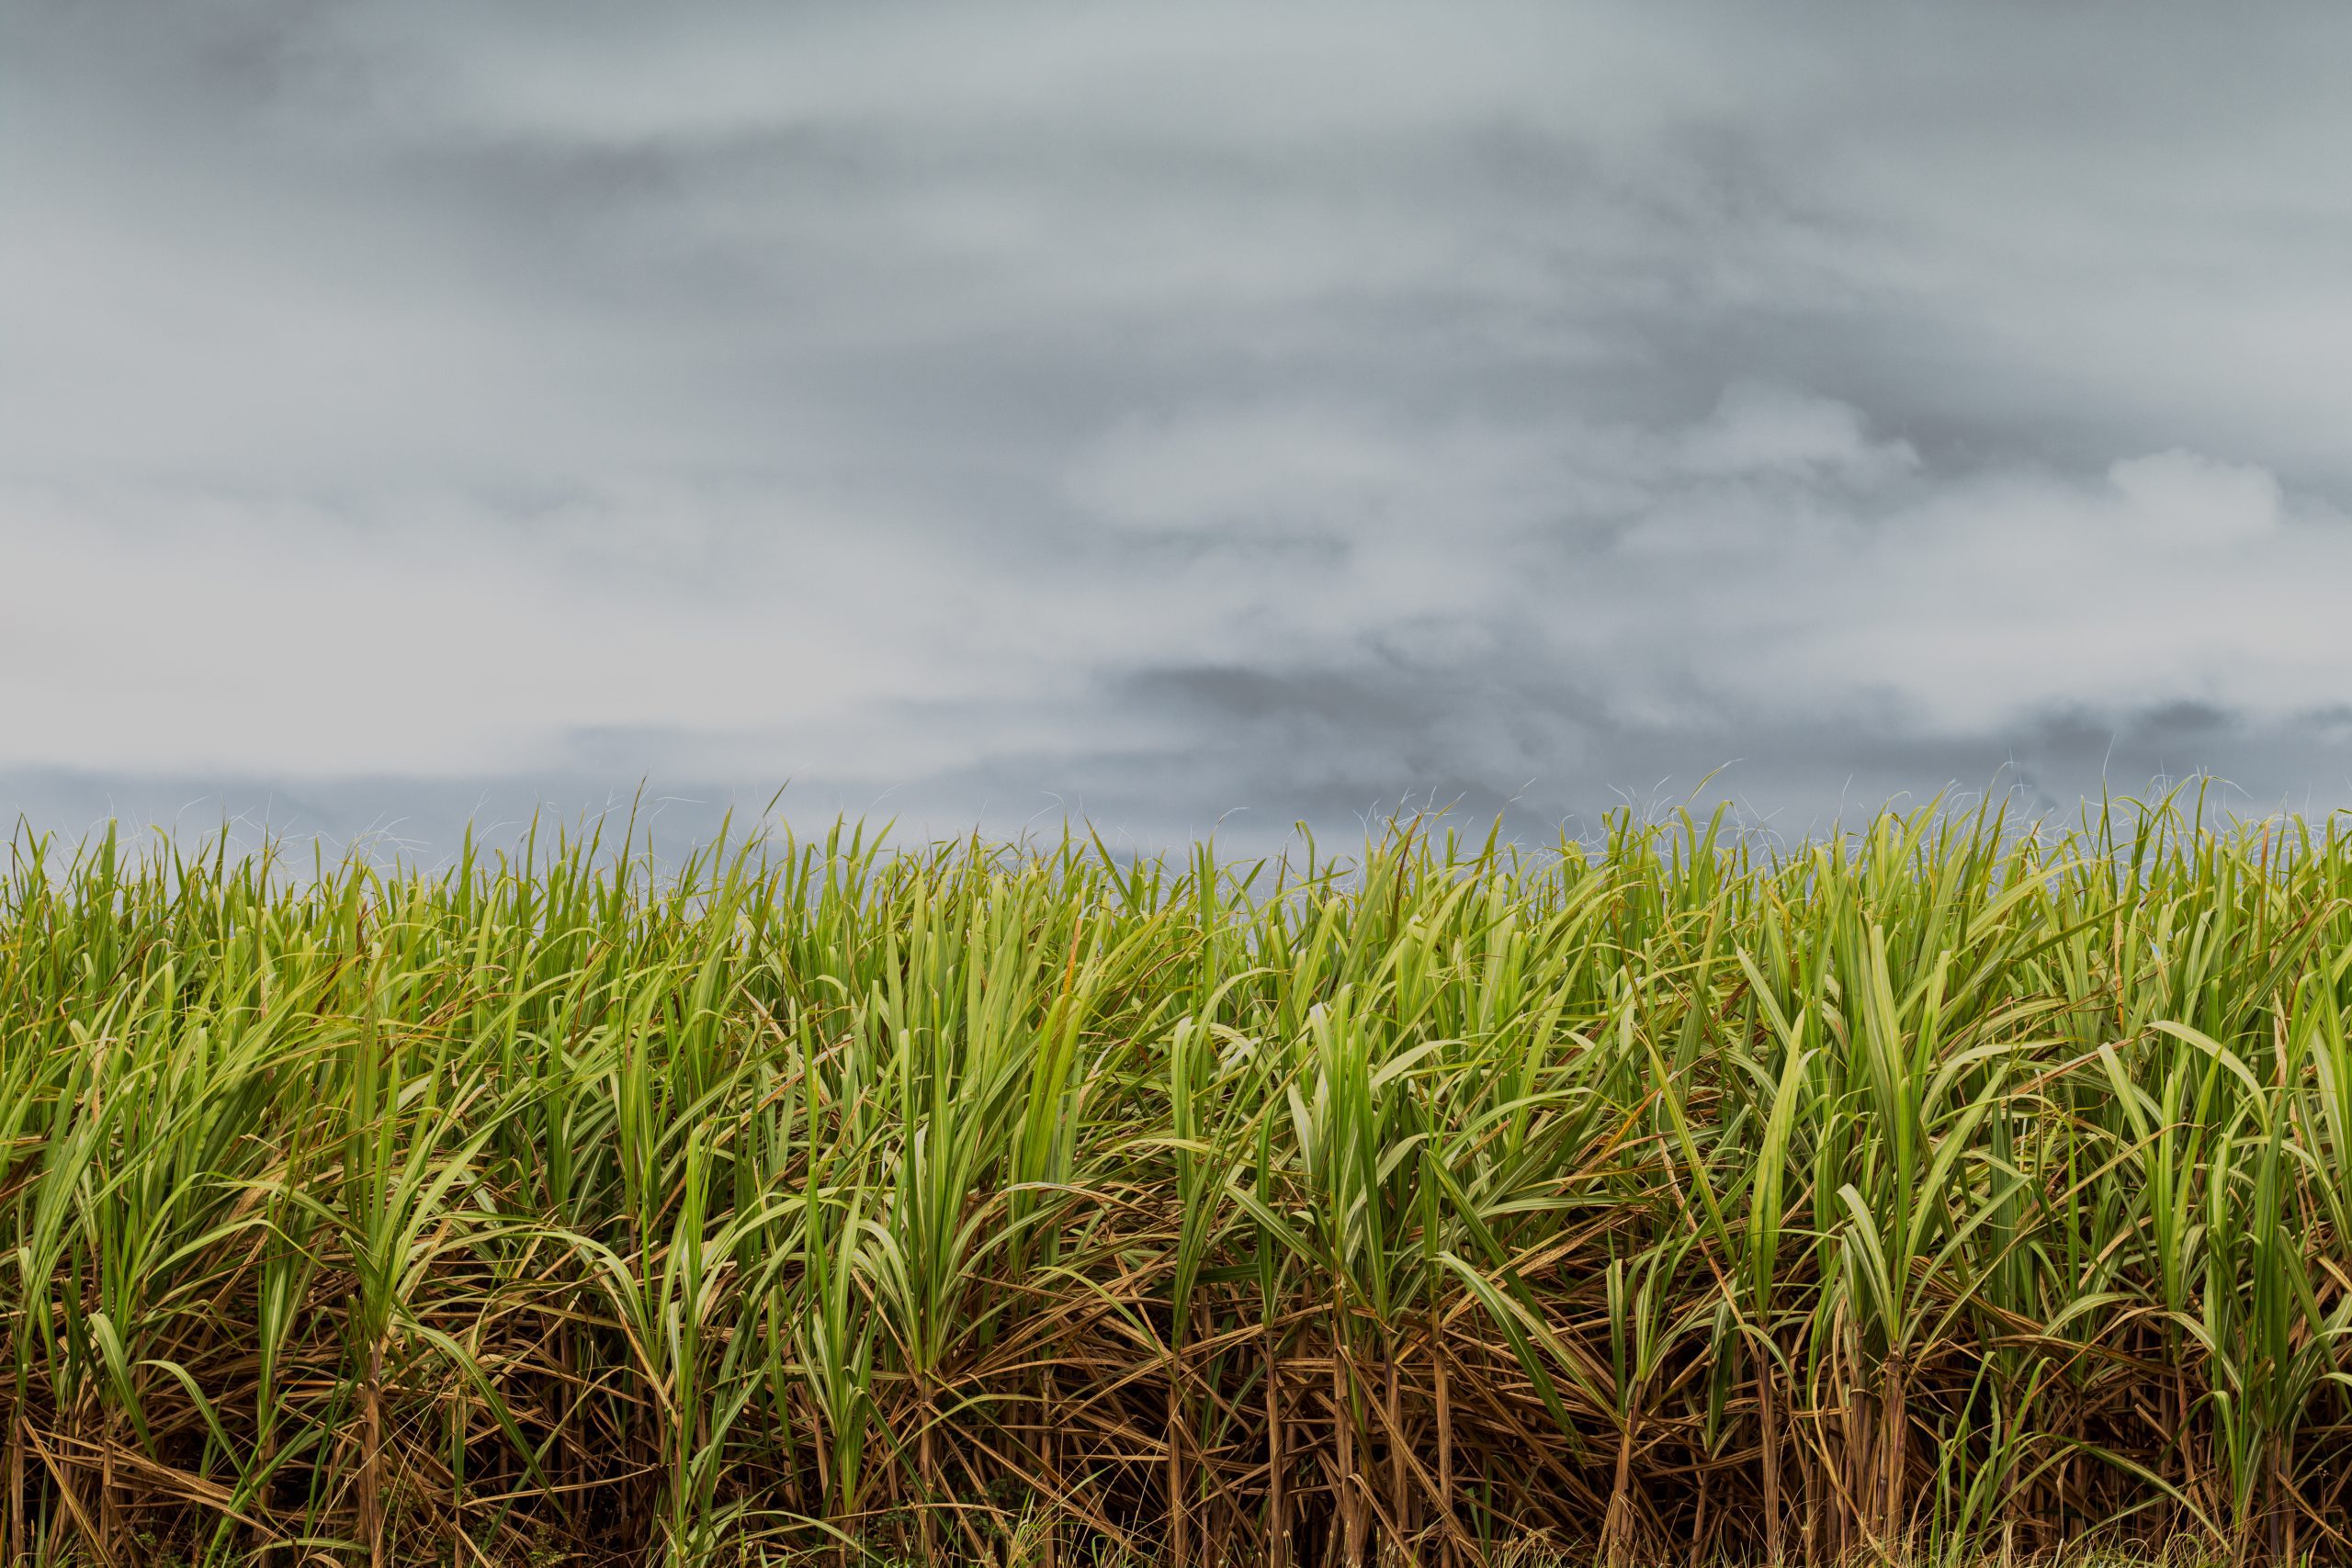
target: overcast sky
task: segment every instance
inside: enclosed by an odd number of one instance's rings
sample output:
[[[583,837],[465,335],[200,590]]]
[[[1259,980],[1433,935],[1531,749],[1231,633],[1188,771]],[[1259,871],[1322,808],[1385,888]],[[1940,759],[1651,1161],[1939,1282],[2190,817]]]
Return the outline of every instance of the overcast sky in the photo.
[[[2044,806],[2207,768],[2264,804],[2352,805],[2352,111],[2342,89],[2352,11],[2083,6],[917,6],[0,3],[0,807],[73,831],[102,815],[246,814],[331,831],[396,823],[428,840],[465,815],[631,791],[758,807],[782,783],[796,816],[876,810],[939,829],[1080,812],[1144,840],[1447,800],[1536,828],[1707,785],[1796,830],[1894,793],[2015,782]]]

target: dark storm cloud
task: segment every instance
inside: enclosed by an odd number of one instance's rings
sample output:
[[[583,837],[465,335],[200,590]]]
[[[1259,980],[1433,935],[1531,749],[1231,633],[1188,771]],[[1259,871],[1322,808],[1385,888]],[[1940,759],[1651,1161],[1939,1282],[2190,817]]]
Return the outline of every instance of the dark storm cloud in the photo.
[[[598,799],[643,774],[756,803],[787,775],[802,803],[1012,822],[1057,801],[1170,834],[1241,806],[1275,822],[1435,797],[1552,822],[1738,761],[1721,786],[1810,820],[1839,800],[2027,777],[2045,795],[2211,766],[2266,795],[2345,793],[2352,483],[2341,367],[2352,360],[2351,212],[2333,167],[2349,124],[2330,70],[2352,25],[2324,8],[2270,10],[2262,27],[2188,8],[1321,7],[876,9],[219,3],[158,9],[17,3],[0,55],[0,558],[15,591],[0,625],[0,759],[12,800],[66,816],[114,788],[143,802],[202,784],[347,829],[412,800]]]

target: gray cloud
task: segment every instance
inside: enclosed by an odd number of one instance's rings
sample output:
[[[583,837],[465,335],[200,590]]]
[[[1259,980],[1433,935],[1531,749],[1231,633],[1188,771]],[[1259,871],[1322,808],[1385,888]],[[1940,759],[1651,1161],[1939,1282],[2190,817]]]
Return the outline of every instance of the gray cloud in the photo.
[[[1195,829],[1234,807],[1282,822],[1435,796],[1550,822],[1740,758],[1725,785],[1809,821],[1840,798],[2028,775],[2050,799],[2160,770],[2221,769],[2262,795],[2343,796],[2352,481],[2339,382],[2352,354],[2352,206],[2339,195],[2341,12],[2282,8],[2255,29],[2191,8],[1680,10],[1616,5],[1184,9],[334,6],[225,0],[173,9],[6,3],[0,254],[0,800],[61,820],[106,799],[291,800],[305,821],[348,829],[411,801],[597,799],[645,774],[706,800],[760,799],[786,775],[811,809],[898,803],[943,824],[1072,802],[1155,834]]]

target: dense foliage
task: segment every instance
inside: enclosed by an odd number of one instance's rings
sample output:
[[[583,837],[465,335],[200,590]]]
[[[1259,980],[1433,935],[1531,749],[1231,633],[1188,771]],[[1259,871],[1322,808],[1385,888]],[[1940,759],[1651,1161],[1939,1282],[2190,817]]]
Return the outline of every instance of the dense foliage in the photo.
[[[415,870],[20,839],[0,905],[0,1332],[6,1552],[103,1561],[736,1562],[808,1553],[1348,1563],[1402,1543],[1419,1561],[1461,1562],[1534,1532],[1625,1560],[2029,1551],[2098,1534],[2256,1556],[2345,1553],[2352,1247],[2352,838],[2300,819],[2212,829],[2175,802],[2051,833],[1936,810],[1785,851],[1684,818],[1532,853],[1401,822],[1347,862],[1130,861],[1089,840],[884,852],[859,833],[707,852],[680,868],[590,840]]]

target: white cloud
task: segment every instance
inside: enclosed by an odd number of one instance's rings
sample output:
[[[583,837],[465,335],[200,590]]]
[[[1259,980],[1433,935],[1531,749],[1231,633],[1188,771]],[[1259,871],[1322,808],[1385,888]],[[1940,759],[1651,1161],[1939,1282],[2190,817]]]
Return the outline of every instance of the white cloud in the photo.
[[[1874,433],[1855,408],[1793,389],[1736,385],[1696,423],[1663,434],[1570,423],[1425,424],[1313,407],[1222,407],[1118,426],[1077,465],[1071,493],[1107,518],[1203,537],[1182,592],[1187,616],[1238,667],[1343,666],[1376,646],[1451,668],[1476,664],[1478,648],[1547,649],[1560,682],[1589,691],[1628,722],[1673,725],[1727,711],[1936,734],[1980,733],[2064,707],[2123,711],[2188,700],[2270,720],[2352,700],[2352,623],[2330,609],[2338,584],[2352,580],[2352,524],[2312,498],[2290,498],[2269,470],[2177,449],[2115,461],[2101,476],[2002,465],[1931,476],[1908,441]],[[1289,614],[1261,622],[1239,613],[1271,596],[1250,558],[1267,530],[1323,541],[1333,553],[1320,573],[1287,575]],[[1179,658],[1183,650],[1149,638],[1150,658]]]
[[[2260,467],[2221,462],[2177,449],[2116,462],[2109,470],[2109,480],[2124,498],[2129,529],[2154,538],[2192,544],[2240,544],[2270,534],[2280,525],[2283,495],[2278,478]]]
[[[1743,381],[1726,389],[1713,415],[1684,434],[1679,445],[1678,465],[1692,474],[1726,476],[1782,473],[1838,476],[1861,483],[1874,483],[1915,468],[1918,457],[1907,441],[1871,441],[1861,412],[1849,404],[1778,387]]]
[[[639,486],[581,496],[536,514],[497,513],[463,496],[410,491],[336,509],[295,498],[132,487],[0,489],[0,549],[14,592],[0,635],[0,762],[140,770],[196,766],[301,778],[371,771],[441,774],[532,769],[560,757],[568,737],[583,730],[647,728],[709,738],[767,736],[761,769],[799,761],[793,748],[855,722],[865,705],[918,693],[944,705],[988,695],[1003,671],[972,652],[951,661],[921,627],[953,625],[969,565],[941,550],[907,554],[888,520],[863,517],[855,530],[774,496]]]
[[[2267,470],[2173,451],[2116,462],[2101,482],[2028,470],[1981,470],[1899,501],[1872,504],[1829,492],[1721,491],[1662,506],[1614,563],[1609,597],[1635,595],[1642,581],[1679,583],[1689,598],[1668,634],[1618,667],[1630,696],[1668,704],[1674,694],[1756,714],[1849,715],[1855,724],[1946,734],[1993,732],[2057,709],[2120,713],[2185,701],[2274,721],[2352,701],[2352,623],[2332,610],[2340,583],[2352,580],[2352,522],[2312,499],[2289,497]]]
[[[1227,528],[1360,536],[1396,527],[1464,537],[1557,515],[1599,499],[1608,479],[1579,475],[1570,446],[1593,444],[1588,433],[1382,412],[1334,402],[1292,400],[1207,405],[1168,415],[1124,418],[1076,458],[1066,479],[1073,502],[1107,522],[1142,528],[1193,530]]]

